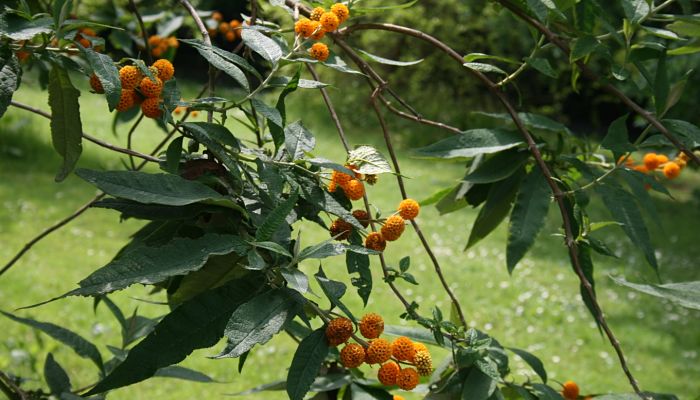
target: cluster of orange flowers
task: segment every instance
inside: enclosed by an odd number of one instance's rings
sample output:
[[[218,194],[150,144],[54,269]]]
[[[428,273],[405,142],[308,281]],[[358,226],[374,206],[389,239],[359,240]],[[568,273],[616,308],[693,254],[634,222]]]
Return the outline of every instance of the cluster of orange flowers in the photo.
[[[227,22],[223,21],[223,17],[221,13],[217,11],[214,11],[207,22],[209,36],[213,39],[220,33],[227,42],[233,42],[241,38],[241,29],[242,25],[241,21],[234,19]]]
[[[636,164],[632,157],[628,157],[624,162],[626,167],[646,174],[660,169],[664,175],[669,180],[674,179],[679,176],[682,170],[686,165],[689,158],[685,153],[679,153],[675,159],[671,160],[665,155],[651,152],[644,155],[641,164]],[[622,162],[623,158],[618,161]]]
[[[128,65],[120,68],[119,73],[121,85],[121,96],[119,102],[116,107],[116,111],[123,112],[139,104],[143,113],[146,117],[153,118],[158,118],[162,115],[162,111],[160,107],[163,82],[173,78],[174,72],[174,68],[170,61],[163,59],[159,59],[149,68],[154,78],[144,76],[136,66]],[[94,92],[99,93],[104,93],[104,89],[101,82],[94,73],[90,78],[90,84]]]
[[[301,37],[306,39],[321,40],[327,32],[334,32],[341,24],[347,20],[350,14],[348,7],[344,4],[340,3],[336,3],[330,7],[330,11],[326,11],[323,7],[317,7],[312,10],[309,18],[301,18],[295,24],[295,33]],[[318,42],[313,44],[309,50],[310,55],[315,59],[320,61],[324,61],[328,58],[330,53],[327,45]]]
[[[173,36],[163,38],[158,35],[153,35],[148,38],[148,43],[151,50],[152,56],[158,58],[163,56],[171,49],[175,49],[179,47],[179,43],[177,39]]]
[[[363,316],[359,323],[359,331],[364,338],[369,339],[369,342],[347,343],[355,331],[353,324],[348,318],[336,318],[328,322],[326,329],[326,337],[331,347],[346,343],[340,354],[341,364],[347,368],[357,368],[363,364],[381,364],[376,377],[383,385],[390,386],[395,385],[404,390],[411,390],[416,387],[421,376],[429,376],[433,371],[432,358],[428,349],[424,344],[416,342],[405,336],[399,337],[392,342],[380,337],[384,329],[384,322],[381,316],[372,312]],[[399,363],[412,365],[412,367],[402,367]]]

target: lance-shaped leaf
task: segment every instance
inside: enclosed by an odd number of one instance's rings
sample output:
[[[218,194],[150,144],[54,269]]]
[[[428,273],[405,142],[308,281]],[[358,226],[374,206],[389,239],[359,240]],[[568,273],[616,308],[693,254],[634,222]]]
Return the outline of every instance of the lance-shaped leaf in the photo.
[[[597,191],[602,195],[603,201],[610,212],[613,219],[622,225],[623,230],[631,240],[633,244],[642,250],[648,263],[652,266],[655,271],[659,271],[656,257],[646,225],[634,197],[620,186],[609,184],[597,186]]]
[[[316,143],[314,137],[303,125],[299,120],[286,126],[284,130],[285,140],[285,147],[292,160],[297,160],[303,158],[305,152],[309,152],[314,149]]]
[[[88,296],[107,293],[126,288],[136,283],[151,284],[161,282],[169,277],[186,274],[200,269],[212,255],[222,255],[234,252],[242,254],[250,247],[240,237],[232,235],[223,235],[210,233],[196,239],[184,238],[176,238],[161,247],[142,247],[136,251],[129,252],[116,259],[93,273],[79,283],[80,288],[72,291],[66,295],[73,295]]]
[[[241,306],[234,312],[229,320],[224,333],[229,340],[225,352],[219,354],[216,358],[233,358],[238,357],[252,349],[254,345],[267,343],[275,334],[281,331],[285,324],[295,317],[299,310],[301,305],[294,297],[293,292],[285,289],[275,289],[262,293]]]
[[[88,62],[94,73],[98,78],[104,90],[108,105],[110,111],[114,110],[119,102],[121,94],[121,83],[118,70],[112,58],[105,54],[99,53],[95,51],[90,47],[86,48],[79,46],[84,53]]]
[[[547,381],[547,375],[546,371],[542,362],[539,358],[528,352],[524,350],[516,348],[507,348],[516,354],[528,364],[537,374],[542,380],[545,384]]]
[[[346,286],[344,283],[328,279],[320,266],[318,272],[314,276],[321,287],[324,293],[331,303],[341,309],[348,317],[354,321],[356,320],[355,318],[347,306],[340,300],[346,291]]]
[[[514,174],[507,179],[493,184],[489,190],[486,202],[481,209],[473,225],[466,248],[469,248],[485,237],[495,229],[508,214],[511,208],[512,203],[516,196],[522,175],[522,171]]]
[[[62,392],[70,392],[71,386],[70,378],[60,364],[56,362],[52,354],[53,353],[48,353],[44,366],[44,377],[52,393],[58,397]]]
[[[546,180],[538,168],[534,168],[523,181],[515,201],[515,205],[511,214],[506,252],[507,267],[510,274],[520,259],[524,256],[535,240],[545,221],[550,203],[551,192]]]
[[[423,61],[425,59],[421,59],[412,61],[400,61],[388,59],[369,53],[361,49],[356,50],[365,55],[374,61],[383,64],[397,66],[409,66],[417,64]]]
[[[230,172],[236,176],[240,176],[240,171],[237,160],[229,152],[240,152],[240,144],[230,131],[223,125],[205,122],[187,122],[182,124],[189,134],[198,142],[202,144],[224,164]]]
[[[281,204],[269,213],[264,221],[258,228],[256,235],[256,242],[262,242],[270,240],[279,227],[283,224],[287,216],[291,212],[299,197],[298,193],[294,192]]]
[[[517,146],[523,143],[522,137],[515,132],[498,129],[473,129],[447,138],[428,146],[416,150],[418,157],[435,158],[444,158],[473,157],[479,154],[485,154],[497,152]]]
[[[120,212],[122,219],[135,218],[156,221],[164,221],[193,218],[202,213],[207,212],[215,212],[225,210],[219,207],[200,203],[196,203],[183,206],[169,206],[157,204],[145,204],[130,200],[112,198],[108,198],[94,203],[90,207],[99,208],[113,209]]]
[[[102,358],[96,346],[79,335],[65,328],[51,323],[38,321],[31,319],[18,317],[4,311],[0,311],[6,317],[15,321],[39,330],[74,350],[77,355],[92,361],[102,370],[103,366]]]
[[[174,206],[182,206],[199,202],[221,206],[245,212],[242,208],[232,201],[204,184],[194,181],[187,180],[176,175],[166,174],[151,174],[138,171],[100,171],[80,169],[75,173],[85,180],[93,184],[106,193],[116,197],[135,201],[146,204],[158,204]]]
[[[11,102],[13,94],[18,88],[20,83],[22,71],[16,56],[9,48],[3,48],[0,52],[0,117],[3,116]]]
[[[234,281],[217,289],[205,292],[181,305],[163,318],[152,333],[130,350],[126,359],[85,395],[92,395],[136,383],[152,377],[161,368],[178,363],[184,359],[195,349],[211,347],[219,341],[222,336],[227,323],[234,311],[242,304],[254,296],[260,286],[262,280],[259,275],[252,275],[246,278]]]
[[[325,328],[322,327],[312,333],[302,340],[294,355],[287,377],[287,385],[286,390],[291,400],[302,400],[310,388],[317,376],[322,364],[328,353],[329,349],[325,333]]]
[[[476,368],[472,368],[462,386],[461,400],[484,400],[488,399],[495,389],[496,383],[493,379]]]
[[[260,32],[254,29],[242,29],[242,39],[246,46],[256,53],[257,53],[265,59],[273,64],[277,64],[277,63],[283,55],[282,49],[279,43]]]
[[[82,126],[78,98],[81,92],[72,85],[67,71],[54,63],[49,75],[49,102],[52,117],[50,124],[53,147],[63,159],[63,165],[54,179],[58,182],[64,180],[74,168],[82,152]]]
[[[635,151],[635,148],[629,143],[628,131],[626,125],[626,121],[629,115],[625,115],[610,123],[607,134],[601,143],[601,147],[606,148],[617,154]]]
[[[250,85],[243,71],[234,63],[232,58],[222,53],[225,51],[196,40],[180,40],[194,47],[200,54],[204,58],[214,67],[230,76],[248,92],[250,92]]]
[[[154,377],[172,378],[196,382],[204,383],[208,383],[215,382],[211,377],[201,372],[187,368],[175,365],[171,365],[160,369],[155,373]]]
[[[662,284],[641,284],[629,282],[622,278],[611,277],[611,279],[620,285],[625,286],[640,292],[669,300],[683,307],[700,310],[700,281],[683,282]]]

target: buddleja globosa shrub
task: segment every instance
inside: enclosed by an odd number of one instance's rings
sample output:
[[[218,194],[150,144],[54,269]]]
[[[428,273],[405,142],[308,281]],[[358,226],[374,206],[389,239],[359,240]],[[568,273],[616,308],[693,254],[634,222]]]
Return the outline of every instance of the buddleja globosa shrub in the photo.
[[[283,331],[299,342],[282,385],[265,385],[250,392],[284,388],[290,399],[303,399],[309,392],[348,399],[391,399],[390,389],[416,390],[430,399],[582,399],[576,383],[550,384],[543,364],[534,354],[501,345],[496,339],[466,325],[462,308],[420,228],[420,209],[433,203],[444,214],[469,206],[481,207],[466,243],[471,247],[509,217],[506,266],[512,272],[538,236],[552,204],[558,208],[564,245],[581,288],[581,296],[603,334],[610,340],[634,394],[602,395],[600,399],[676,398],[643,391],[630,371],[623,352],[596,299],[592,253],[611,255],[610,248],[593,233],[604,224],[591,222],[586,210],[592,196],[603,200],[614,223],[637,245],[652,268],[659,269],[640,207],[653,212],[648,190],[669,194],[664,185],[698,160],[700,129],[685,121],[663,118],[683,94],[684,75],[670,75],[668,66],[674,59],[697,51],[698,21],[688,1],[653,3],[642,0],[619,0],[625,19],[612,19],[596,1],[499,0],[497,5],[531,28],[536,44],[528,58],[517,61],[480,53],[460,54],[438,39],[411,27],[362,22],[365,12],[390,12],[393,6],[365,7],[362,2],[306,4],[290,0],[250,4],[251,14],[226,22],[218,12],[199,10],[187,0],[180,0],[157,29],[132,1],[127,33],[72,13],[73,1],[54,1],[40,9],[21,1],[1,11],[0,116],[10,105],[50,117],[53,145],[63,159],[55,180],[62,181],[72,172],[103,192],[89,204],[147,222],[113,260],[81,280],[74,289],[49,301],[81,296],[106,304],[123,327],[123,345],[105,362],[96,346],[65,327],[5,313],[6,318],[37,328],[95,363],[101,379],[86,388],[72,388],[68,374],[50,354],[45,363],[47,390],[24,391],[21,381],[1,373],[2,390],[12,398],[102,398],[110,392],[155,377],[194,374],[176,365],[196,349],[214,347],[224,336],[227,343],[217,358],[237,358],[241,369],[249,353]],[[389,31],[428,43],[449,62],[455,62],[503,106],[504,113],[487,113],[491,126],[463,130],[421,117],[371,66],[375,62],[398,66],[408,64],[373,55],[371,49],[354,49],[348,39],[364,30]],[[387,149],[350,145],[339,122],[337,126],[347,157],[331,161],[314,154],[315,139],[304,123],[288,113],[284,103],[300,89],[318,90],[334,117],[332,102],[315,69],[328,68],[369,83],[369,96]],[[526,68],[553,77],[567,73],[574,89],[594,81],[628,107],[631,113],[616,120],[599,146],[588,143],[562,124],[546,117],[518,111],[510,100],[511,89]],[[465,160],[469,171],[458,184],[419,204],[406,191],[383,109],[414,122],[437,126],[455,134],[416,151],[425,158]],[[75,79],[89,81],[94,96],[103,96],[116,121],[134,120],[132,133],[144,117],[155,119],[169,135],[151,155],[112,145],[83,133]],[[439,308],[414,302],[395,285],[396,279],[416,283],[407,257],[397,269],[387,266],[382,255],[408,228],[415,231],[452,303],[447,320]],[[408,330],[389,326],[399,318],[368,312],[362,317],[343,303],[348,285],[328,278],[320,266],[316,273],[298,268],[301,262],[345,255],[349,280],[366,305],[375,284],[369,268],[382,269],[384,281],[405,307]],[[166,293],[170,313],[139,330],[108,297],[137,283]],[[191,46],[208,64],[208,83],[199,98],[181,98],[172,61],[180,46]],[[128,155],[131,167],[124,170],[74,170],[85,141]],[[47,88],[50,114],[11,100],[21,83],[24,68],[37,68]],[[394,209],[377,212],[366,192],[367,185],[388,184],[395,178],[403,199]],[[684,297],[683,305],[697,307],[690,296],[694,285],[639,285],[620,280],[621,284],[664,297]],[[292,227],[304,219],[329,232],[329,240],[309,245],[292,235]],[[509,351],[530,365],[540,380],[518,381],[509,373]],[[634,84],[648,95],[652,110],[643,108],[618,89],[617,84]],[[225,73],[241,96],[229,98],[217,96],[216,81]],[[451,350],[445,361],[435,365],[426,343]],[[627,124],[633,118],[647,127],[633,143],[628,139]],[[329,309],[309,293],[309,280],[315,280],[330,303]],[[237,117],[250,132],[233,132],[223,123]],[[206,111],[208,122],[189,122],[191,112]],[[265,10],[286,11],[279,21],[266,20]],[[154,163],[162,172],[141,172],[144,163]],[[235,45],[232,52],[211,44],[215,43]],[[9,269],[24,251],[1,270]]]

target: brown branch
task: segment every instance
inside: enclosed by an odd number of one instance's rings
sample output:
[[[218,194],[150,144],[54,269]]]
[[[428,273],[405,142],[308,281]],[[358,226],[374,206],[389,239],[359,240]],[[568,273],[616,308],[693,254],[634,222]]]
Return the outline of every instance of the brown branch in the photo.
[[[417,116],[406,113],[394,107],[381,93],[378,97],[382,102],[387,109],[393,113],[403,118],[422,124],[439,128],[449,131],[456,134],[462,133],[462,130],[456,127],[440,122],[427,119],[421,116]]]
[[[148,39],[148,33],[146,29],[142,18],[134,1],[135,0],[129,0],[129,10],[134,13],[140,27],[141,32],[144,42],[144,46],[146,54],[146,60],[149,65],[153,63],[150,46]]]
[[[616,87],[609,83],[601,83],[603,89],[616,97],[630,109],[644,119],[661,133],[678,149],[684,153],[697,164],[700,165],[700,158],[678,140],[657,118],[653,113],[645,109],[630,98]],[[567,57],[570,55],[570,49],[568,43],[561,39],[553,32],[539,21],[531,17],[507,0],[498,0],[502,5],[518,17],[539,31],[552,43],[565,53]],[[582,60],[577,60],[576,64],[586,77],[593,81],[602,81],[601,77],[589,68]]]
[[[586,277],[580,263],[577,244],[574,236],[572,223],[570,219],[564,199],[566,195],[560,188],[544,160],[532,136],[518,115],[515,109],[506,96],[495,83],[479,71],[467,68],[467,70],[484,84],[492,95],[500,101],[528,144],[528,148],[546,179],[551,189],[561,214],[565,233],[565,242],[575,271],[582,285],[592,301],[596,319],[602,328],[616,352],[621,366],[631,385],[635,391],[640,397],[644,398],[636,380],[629,369],[626,358],[618,340],[608,325],[591,284]],[[429,43],[446,53],[462,66],[464,62],[462,56],[450,47],[433,37],[418,30],[391,24],[378,24],[359,24],[346,28],[344,33],[365,29],[385,30],[416,37]]]
[[[202,36],[203,42],[211,48],[212,44],[207,28],[196,10],[188,0],[180,0],[180,2],[187,10],[195,22]],[[209,97],[213,97],[216,77],[216,70],[213,65],[209,64],[208,75],[208,93]],[[207,122],[211,123],[213,120],[213,110],[207,110]]]
[[[132,150],[123,148],[109,143],[83,132],[82,135],[85,139],[107,149],[117,152],[140,158],[146,161],[159,163],[161,160],[155,157]],[[37,108],[12,100],[10,104],[15,107],[21,109],[28,111],[51,120],[51,114]]]
[[[9,400],[24,400],[29,398],[13,381],[11,377],[6,374],[2,371],[0,371],[0,388],[5,395],[7,396]]]

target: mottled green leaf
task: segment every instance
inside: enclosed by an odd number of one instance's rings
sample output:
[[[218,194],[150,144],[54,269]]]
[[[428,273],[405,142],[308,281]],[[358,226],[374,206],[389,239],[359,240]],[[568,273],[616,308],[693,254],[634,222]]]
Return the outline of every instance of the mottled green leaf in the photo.
[[[57,182],[63,181],[68,176],[75,166],[82,152],[82,125],[80,115],[80,108],[78,100],[80,93],[72,84],[67,71],[55,63],[49,74],[49,104],[52,116],[50,124],[53,147],[63,159],[63,164],[55,178]]]
[[[426,147],[417,149],[416,152],[419,157],[434,158],[444,158],[473,157],[479,154],[485,154],[497,152],[517,146],[523,143],[523,139],[518,133],[499,129],[473,129],[444,139]]]
[[[325,327],[316,330],[302,340],[295,353],[288,373],[286,390],[290,400],[302,400],[310,388],[317,376],[323,362],[329,351],[327,340],[325,334]]]

